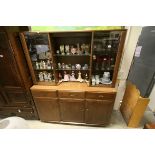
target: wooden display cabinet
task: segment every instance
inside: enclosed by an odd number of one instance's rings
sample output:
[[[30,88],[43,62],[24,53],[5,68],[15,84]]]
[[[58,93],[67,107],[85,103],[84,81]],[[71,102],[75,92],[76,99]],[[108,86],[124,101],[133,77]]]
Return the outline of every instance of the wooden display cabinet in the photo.
[[[34,84],[31,90],[39,116],[42,121],[48,122],[71,123],[76,123],[88,125],[99,125],[103,126],[108,125],[114,104],[116,93],[115,85],[120,61],[121,57],[126,34],[126,30],[122,29],[123,30],[91,31],[65,32],[33,33],[31,32],[21,33],[20,36],[25,53],[26,58],[30,69]],[[50,73],[52,75],[52,79],[46,79],[46,74]],[[50,61],[51,68],[47,69],[48,63]],[[43,78],[38,74],[43,73]]]

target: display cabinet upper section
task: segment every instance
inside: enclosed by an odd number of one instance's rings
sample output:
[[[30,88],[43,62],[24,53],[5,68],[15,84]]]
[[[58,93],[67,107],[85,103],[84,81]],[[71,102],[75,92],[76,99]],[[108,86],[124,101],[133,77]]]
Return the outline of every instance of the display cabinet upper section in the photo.
[[[86,82],[90,86],[99,86],[114,87],[116,82],[119,65],[123,49],[124,41],[125,43],[126,30],[106,30],[102,31],[92,31],[64,32],[42,33],[26,32],[20,34],[21,41],[24,49],[26,58],[28,63],[34,84],[47,85],[57,85],[63,82]]]

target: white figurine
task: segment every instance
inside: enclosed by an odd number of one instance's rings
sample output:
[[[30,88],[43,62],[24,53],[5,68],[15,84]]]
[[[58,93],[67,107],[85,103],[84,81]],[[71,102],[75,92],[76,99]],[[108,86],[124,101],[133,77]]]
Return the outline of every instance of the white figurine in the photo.
[[[51,73],[48,73],[47,76],[48,81],[51,81],[51,77],[52,77]]]
[[[64,45],[60,45],[60,51],[62,55],[66,54],[64,52]]]
[[[76,81],[75,74],[73,70],[72,73],[70,77],[70,81]]]
[[[51,69],[51,65],[50,60],[47,60],[47,69]]]
[[[65,45],[65,51],[67,55],[70,55],[69,49],[69,45]]]
[[[82,82],[83,82],[83,80],[81,76],[81,72],[79,70],[78,77],[77,81]]]
[[[43,69],[46,69],[46,65],[45,61],[42,62],[43,66]]]
[[[39,69],[39,64],[40,63],[36,62],[36,69]]]
[[[88,82],[88,76],[86,72],[85,77],[85,82]]]
[[[44,79],[47,83],[48,80],[48,77],[46,72],[43,73],[44,77]]]
[[[40,69],[43,69],[43,61],[42,61],[38,64],[40,64]]]
[[[92,77],[92,85],[94,86],[96,83],[95,77],[93,75]]]
[[[39,81],[44,81],[43,73],[41,71],[39,74]]]
[[[62,81],[69,81],[69,76],[66,72],[65,70],[64,73],[64,80]]]

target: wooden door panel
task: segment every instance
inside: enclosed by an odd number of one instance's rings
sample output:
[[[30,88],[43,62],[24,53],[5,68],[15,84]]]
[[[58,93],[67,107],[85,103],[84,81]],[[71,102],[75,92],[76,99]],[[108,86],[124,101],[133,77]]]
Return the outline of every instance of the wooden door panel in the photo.
[[[45,121],[60,121],[60,112],[59,108],[58,99],[45,98],[41,98],[37,97],[39,98],[34,98],[35,103],[38,113],[40,120]]]
[[[0,69],[1,81],[2,85],[9,86],[20,86],[21,84],[20,77],[19,79],[19,74],[17,70],[13,54],[13,52],[9,44],[8,38],[7,37],[5,33],[6,32],[0,32]]]
[[[80,122],[78,123],[82,122],[80,123],[84,122],[84,111],[85,107],[84,106],[85,100],[79,99],[59,99],[60,109],[61,113],[61,117],[62,121],[69,122]]]
[[[114,103],[112,101],[104,100],[93,100],[89,99],[91,100],[86,100],[86,108],[85,119],[86,123],[91,124],[101,124],[105,125],[109,122],[110,116],[112,112],[113,106]]]
[[[5,100],[4,99],[4,98],[0,92],[0,106],[2,106],[6,104]]]

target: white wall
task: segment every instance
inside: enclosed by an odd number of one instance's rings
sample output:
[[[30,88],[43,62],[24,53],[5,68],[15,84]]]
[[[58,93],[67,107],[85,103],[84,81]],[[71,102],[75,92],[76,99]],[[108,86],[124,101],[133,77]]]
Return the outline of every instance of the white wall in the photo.
[[[126,86],[126,81],[128,74],[132,61],[135,50],[140,33],[141,33],[142,27],[137,27],[133,26],[135,27],[126,27],[128,30],[126,39],[123,52],[123,56],[121,62],[118,74],[118,81],[116,85],[118,93],[117,94],[114,106],[115,111],[116,110],[118,110],[120,106],[120,101],[122,101],[122,100]]]

